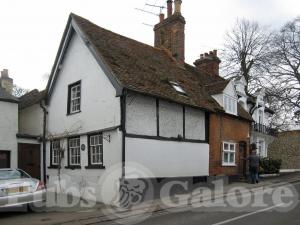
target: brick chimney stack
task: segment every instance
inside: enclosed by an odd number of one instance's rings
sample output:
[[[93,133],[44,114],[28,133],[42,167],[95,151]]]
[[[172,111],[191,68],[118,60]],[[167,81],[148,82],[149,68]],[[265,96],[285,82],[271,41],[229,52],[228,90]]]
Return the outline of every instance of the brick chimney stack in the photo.
[[[200,59],[198,59],[193,63],[200,72],[204,72],[209,74],[212,76],[219,76],[219,65],[221,62],[217,55],[217,50],[213,50],[215,51],[210,51],[209,53],[205,53],[200,55]]]
[[[172,0],[167,0],[168,8],[168,16],[165,20],[160,15],[160,22],[154,26],[154,30],[155,36],[154,47],[160,48],[168,50],[171,54],[179,63],[184,64],[185,60],[185,23],[186,23],[184,18],[181,14],[181,6],[182,0],[174,0],[175,6],[175,11],[173,14],[173,4]]]
[[[3,71],[1,71],[0,86],[5,89],[8,93],[12,94],[13,86],[13,79],[9,78],[8,71],[7,69],[3,69]]]

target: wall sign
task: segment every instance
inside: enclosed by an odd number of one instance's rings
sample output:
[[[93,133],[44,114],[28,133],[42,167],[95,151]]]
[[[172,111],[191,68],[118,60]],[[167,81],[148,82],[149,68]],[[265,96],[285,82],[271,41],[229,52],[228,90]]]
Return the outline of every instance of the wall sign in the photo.
[[[84,151],[85,151],[86,146],[84,145],[86,144],[81,144],[81,150]]]

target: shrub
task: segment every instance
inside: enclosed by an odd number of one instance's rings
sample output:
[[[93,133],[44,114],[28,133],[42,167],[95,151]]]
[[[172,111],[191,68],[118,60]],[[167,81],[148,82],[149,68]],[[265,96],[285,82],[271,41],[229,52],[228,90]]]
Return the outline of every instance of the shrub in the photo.
[[[266,157],[267,158],[261,158],[260,161],[260,173],[265,174],[270,174],[279,173],[281,167],[282,161],[283,160],[278,159],[274,159]]]

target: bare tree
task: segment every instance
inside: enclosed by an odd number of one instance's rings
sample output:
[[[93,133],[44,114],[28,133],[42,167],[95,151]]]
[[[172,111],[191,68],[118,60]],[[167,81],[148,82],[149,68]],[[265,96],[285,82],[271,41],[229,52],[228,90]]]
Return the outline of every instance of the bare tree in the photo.
[[[272,64],[270,72],[270,78],[268,83],[269,89],[269,95],[275,97],[285,105],[289,106],[294,113],[300,109],[300,17],[296,18],[296,19],[285,24],[279,32],[274,36],[272,44]]]
[[[14,84],[13,87],[13,89],[12,94],[16,97],[20,97],[29,92],[29,90],[27,89],[25,89]]]
[[[271,33],[265,28],[260,26],[258,23],[249,21],[244,19],[240,20],[238,19],[235,25],[231,31],[227,32],[224,47],[222,54],[222,62],[223,60],[222,69],[225,74],[227,78],[244,76],[247,83],[248,84],[245,91],[248,93],[251,91],[251,87],[256,86],[264,81],[258,78],[263,78],[264,71],[268,71],[268,63],[270,55],[270,47]]]

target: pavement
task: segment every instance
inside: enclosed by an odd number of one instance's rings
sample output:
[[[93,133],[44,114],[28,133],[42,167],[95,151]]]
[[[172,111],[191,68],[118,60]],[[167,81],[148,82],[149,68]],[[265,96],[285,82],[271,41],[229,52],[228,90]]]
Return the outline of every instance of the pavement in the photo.
[[[102,225],[131,224],[147,225],[164,224],[180,225],[207,224],[213,225],[230,224],[273,224],[277,225],[286,224],[293,225],[291,224],[300,225],[300,207],[298,203],[299,197],[294,197],[296,204],[290,209],[286,211],[280,210],[282,205],[274,204],[274,197],[270,194],[265,195],[264,191],[268,190],[274,193],[280,187],[290,187],[296,194],[300,193],[300,173],[294,173],[273,177],[265,178],[258,184],[251,184],[239,182],[229,184],[225,186],[223,190],[219,189],[209,192],[201,194],[201,198],[195,193],[191,198],[191,193],[187,193],[167,198],[156,200],[150,205],[145,204],[144,206],[133,210],[116,212],[102,204],[98,204],[92,208],[83,208],[77,205],[71,208],[60,208],[56,207],[48,208],[46,212],[11,212],[0,213],[0,224],[6,225],[77,225],[98,224]],[[233,206],[241,202],[252,202],[255,194],[262,197],[267,204],[262,207],[253,207],[248,204],[243,207],[237,207]],[[219,203],[224,201],[233,203],[222,207]],[[174,203],[166,205],[161,203]],[[239,188],[238,192],[234,188]],[[150,211],[148,207],[152,207]]]

